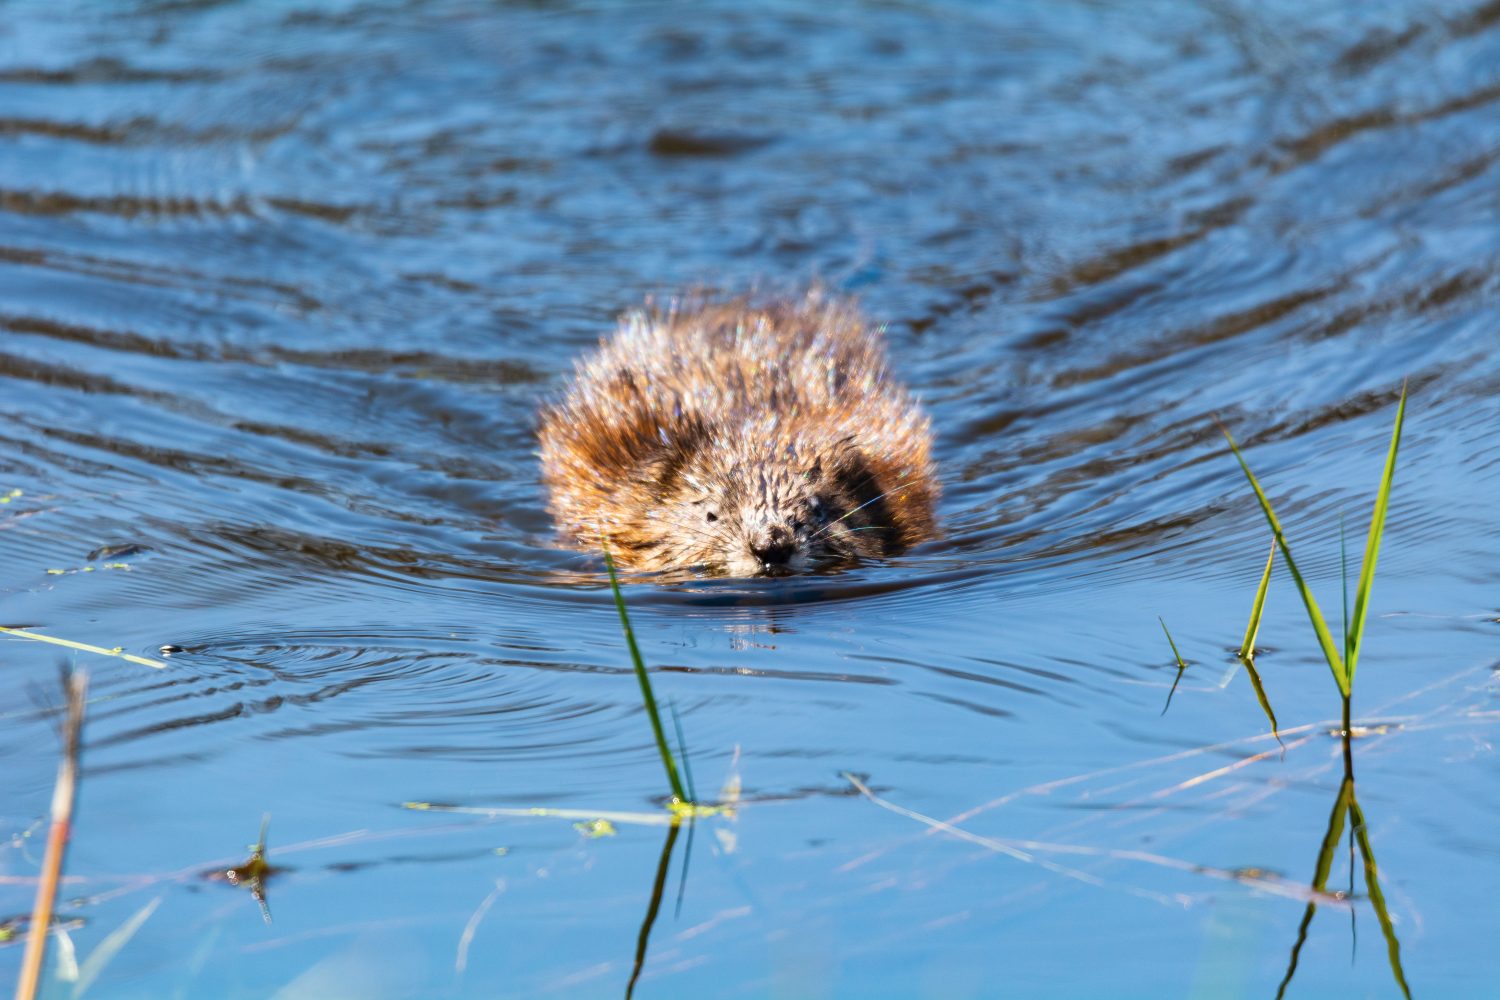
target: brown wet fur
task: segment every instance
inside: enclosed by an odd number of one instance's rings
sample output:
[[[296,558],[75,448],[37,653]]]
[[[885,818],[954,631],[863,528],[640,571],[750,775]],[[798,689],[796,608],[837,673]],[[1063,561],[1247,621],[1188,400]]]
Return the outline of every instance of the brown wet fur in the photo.
[[[934,535],[937,491],[929,419],[888,368],[878,330],[867,326],[853,304],[814,292],[801,299],[771,301],[690,299],[625,315],[614,337],[580,360],[565,398],[541,411],[542,474],[555,521],[572,545],[597,551],[603,540],[622,567],[643,571],[692,570],[732,576],[775,575],[893,554]]]

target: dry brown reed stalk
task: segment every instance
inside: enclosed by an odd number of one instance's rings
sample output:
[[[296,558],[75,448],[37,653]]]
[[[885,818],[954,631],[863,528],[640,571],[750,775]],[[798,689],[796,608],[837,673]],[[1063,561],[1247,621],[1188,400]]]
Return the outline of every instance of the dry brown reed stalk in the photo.
[[[51,819],[42,870],[28,931],[26,946],[16,992],[16,1000],[33,1000],[38,989],[66,845],[71,831],[73,806],[76,799],[80,737],[87,695],[87,675],[85,670],[64,668],[63,683],[66,701],[63,729],[63,752],[55,785],[51,808]]]

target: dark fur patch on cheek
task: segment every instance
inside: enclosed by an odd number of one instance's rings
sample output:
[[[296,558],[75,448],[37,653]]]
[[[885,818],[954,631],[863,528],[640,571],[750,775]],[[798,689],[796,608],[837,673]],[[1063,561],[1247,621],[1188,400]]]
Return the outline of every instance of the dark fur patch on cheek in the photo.
[[[863,457],[857,453],[852,453],[840,461],[834,479],[849,501],[848,513],[843,522],[852,530],[857,528],[878,540],[883,548],[890,549],[895,545],[897,535],[887,497],[880,481]]]

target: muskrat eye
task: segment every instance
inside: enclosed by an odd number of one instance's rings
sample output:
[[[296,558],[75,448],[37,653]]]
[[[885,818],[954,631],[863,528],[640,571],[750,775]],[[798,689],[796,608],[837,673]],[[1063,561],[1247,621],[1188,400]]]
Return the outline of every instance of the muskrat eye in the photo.
[[[716,522],[718,519],[718,515],[714,511],[710,510],[706,512],[706,522]]]

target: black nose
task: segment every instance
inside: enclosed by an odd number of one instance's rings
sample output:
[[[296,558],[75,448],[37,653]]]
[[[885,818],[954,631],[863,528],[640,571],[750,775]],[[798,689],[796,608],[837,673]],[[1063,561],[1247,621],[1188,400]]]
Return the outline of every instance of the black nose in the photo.
[[[795,551],[795,540],[790,529],[782,525],[773,525],[764,529],[751,541],[750,548],[753,555],[765,566],[784,566],[789,562]]]

